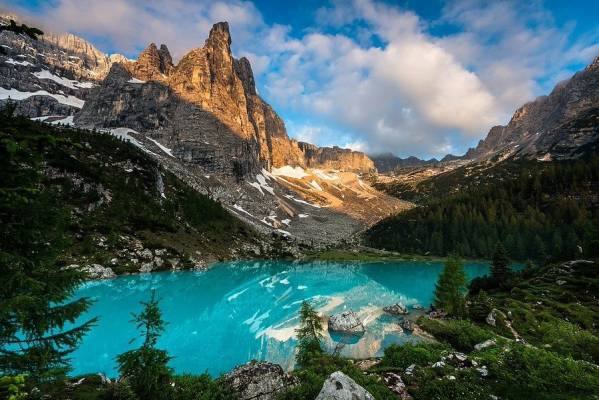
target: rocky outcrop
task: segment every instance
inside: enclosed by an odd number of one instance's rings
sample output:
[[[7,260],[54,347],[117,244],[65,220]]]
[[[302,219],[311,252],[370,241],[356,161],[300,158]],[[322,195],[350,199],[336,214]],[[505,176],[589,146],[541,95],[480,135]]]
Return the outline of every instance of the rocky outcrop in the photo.
[[[383,310],[387,313],[394,315],[407,315],[409,312],[406,306],[402,303],[397,303],[390,306],[384,307]]]
[[[236,368],[224,377],[225,381],[229,384],[238,395],[241,400],[268,400],[275,399],[279,393],[292,388],[299,383],[298,379],[284,372],[281,366],[267,362],[259,362],[253,361],[249,363]]]
[[[407,400],[412,399],[411,395],[408,392],[407,388],[400,375],[394,372],[384,372],[382,376],[383,381],[388,388],[392,392],[401,400]]]
[[[567,80],[558,84],[548,96],[542,96],[520,107],[506,126],[496,126],[491,129],[485,139],[480,141],[476,148],[470,149],[463,158],[478,159],[491,157],[495,155],[544,156],[548,159],[572,156],[581,146],[599,140],[599,56],[590,65]]]
[[[110,279],[116,277],[116,275],[110,267],[105,267],[99,264],[92,264],[81,267],[77,264],[73,264],[66,267],[68,269],[78,269],[82,271],[86,274],[87,278],[91,280],[95,280]]]
[[[364,172],[375,171],[376,169],[373,161],[363,153],[337,147],[320,147],[304,142],[299,142],[299,147],[303,152],[305,156],[305,161],[307,166],[313,168],[320,168],[342,170],[358,172]]]
[[[365,332],[365,329],[361,321],[356,313],[350,310],[351,311],[345,311],[341,313],[330,316],[328,320],[328,328],[330,331],[342,333],[353,334],[361,334]]]
[[[374,397],[365,389],[359,385],[351,378],[340,371],[338,371],[331,374],[325,381],[321,390],[315,400],[374,400]]]

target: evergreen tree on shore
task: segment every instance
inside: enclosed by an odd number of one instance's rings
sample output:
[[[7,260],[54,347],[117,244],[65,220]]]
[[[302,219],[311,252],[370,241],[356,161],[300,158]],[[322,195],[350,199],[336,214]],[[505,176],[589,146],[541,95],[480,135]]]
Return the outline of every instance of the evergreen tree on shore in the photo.
[[[145,307],[139,314],[133,314],[132,322],[136,324],[143,342],[140,348],[120,354],[117,359],[121,376],[127,379],[130,385],[140,399],[154,399],[158,400],[170,398],[170,383],[172,376],[172,371],[167,365],[171,358],[165,350],[156,349],[157,340],[164,330],[165,324],[163,320],[158,301],[153,290],[149,301],[140,303]]]
[[[507,255],[504,247],[501,242],[498,242],[495,249],[493,256],[491,267],[491,278],[496,282],[501,285],[505,283],[508,279],[510,275],[509,259]]]
[[[308,361],[310,354],[322,352],[321,344],[320,342],[322,338],[322,325],[320,317],[314,308],[307,301],[303,301],[300,310],[299,316],[300,322],[300,326],[296,331],[299,344],[298,345],[298,352],[296,358],[298,365],[303,365]]]
[[[436,284],[434,296],[435,306],[442,309],[449,315],[460,317],[464,316],[465,312],[465,295],[467,279],[462,262],[455,258],[451,258],[446,261],[443,270]]]

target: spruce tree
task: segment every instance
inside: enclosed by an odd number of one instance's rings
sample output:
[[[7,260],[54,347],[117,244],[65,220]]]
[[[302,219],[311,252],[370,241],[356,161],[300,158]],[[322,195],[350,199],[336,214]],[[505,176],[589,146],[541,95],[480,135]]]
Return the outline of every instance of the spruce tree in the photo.
[[[461,317],[465,314],[465,295],[467,279],[462,262],[455,258],[449,258],[446,262],[443,270],[437,282],[434,294],[436,307],[444,310],[449,315]]]
[[[117,356],[117,360],[121,376],[127,379],[133,389],[140,399],[167,399],[170,395],[170,384],[172,371],[167,365],[171,358],[165,350],[156,349],[157,341],[163,331],[165,326],[159,306],[159,303],[153,290],[149,301],[140,303],[145,307],[138,315],[134,313],[132,321],[140,332],[140,337],[144,340],[140,348],[128,351]]]
[[[508,279],[510,274],[509,261],[504,247],[501,242],[498,242],[495,249],[493,256],[491,268],[491,278],[497,283],[501,285],[505,283]]]
[[[45,186],[41,169],[41,161],[31,149],[44,148],[51,152],[54,141],[49,136],[27,131],[27,125],[19,124],[20,119],[12,117],[12,110],[8,107],[0,112],[0,186],[0,218],[2,225],[0,232],[0,324],[0,375],[27,374],[35,383],[61,378],[68,370],[68,357],[95,321],[94,318],[80,324],[80,317],[88,308],[91,302],[86,298],[72,299],[75,290],[85,280],[85,274],[76,268],[66,268],[58,265],[57,256],[66,247],[65,232],[70,216],[56,200],[56,196],[51,187]],[[18,131],[18,136],[5,133]]]
[[[300,327],[296,330],[298,341],[298,351],[296,356],[296,360],[299,366],[306,365],[311,355],[316,353],[317,354],[322,352],[321,344],[320,342],[322,338],[322,325],[320,317],[314,308],[307,301],[303,301],[301,306],[299,315],[300,323]]]

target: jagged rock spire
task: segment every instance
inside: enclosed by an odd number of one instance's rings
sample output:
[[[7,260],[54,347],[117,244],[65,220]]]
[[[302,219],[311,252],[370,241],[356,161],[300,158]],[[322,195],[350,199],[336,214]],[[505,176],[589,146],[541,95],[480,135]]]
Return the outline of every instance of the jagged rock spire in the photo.
[[[218,22],[212,27],[208,38],[205,43],[206,46],[214,48],[225,47],[230,51],[231,39],[228,22]]]

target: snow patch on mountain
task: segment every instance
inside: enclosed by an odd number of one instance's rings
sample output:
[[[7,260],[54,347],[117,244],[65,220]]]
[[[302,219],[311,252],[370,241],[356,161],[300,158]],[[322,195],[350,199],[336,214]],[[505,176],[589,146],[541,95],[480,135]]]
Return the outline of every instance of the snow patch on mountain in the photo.
[[[35,92],[22,92],[18,90],[14,89],[6,89],[0,86],[0,100],[10,99],[15,100],[24,100],[30,97],[35,96],[48,96],[53,98],[59,102],[59,103],[67,105],[78,108],[82,108],[85,102],[77,97],[71,95],[67,95],[53,94],[48,92],[44,90],[39,90]]]

